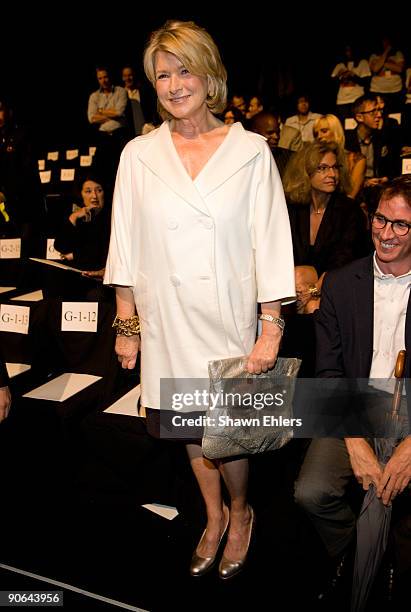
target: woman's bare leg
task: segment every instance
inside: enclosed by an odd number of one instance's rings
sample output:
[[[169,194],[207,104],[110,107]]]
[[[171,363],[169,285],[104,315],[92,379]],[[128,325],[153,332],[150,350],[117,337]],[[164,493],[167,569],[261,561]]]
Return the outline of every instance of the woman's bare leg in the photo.
[[[227,542],[224,552],[224,556],[228,559],[235,561],[243,559],[246,556],[249,542],[250,522],[252,518],[250,507],[247,502],[248,474],[248,459],[243,458],[225,462],[220,464],[220,471],[223,477],[231,499],[230,516],[230,525]]]
[[[199,485],[206,506],[207,518],[207,523],[206,534],[197,547],[196,552],[200,557],[210,557],[215,556],[219,543],[227,521],[228,513],[228,509],[224,506],[221,488],[221,479],[219,469],[214,463],[203,456],[201,445],[189,444],[186,446],[192,469]]]

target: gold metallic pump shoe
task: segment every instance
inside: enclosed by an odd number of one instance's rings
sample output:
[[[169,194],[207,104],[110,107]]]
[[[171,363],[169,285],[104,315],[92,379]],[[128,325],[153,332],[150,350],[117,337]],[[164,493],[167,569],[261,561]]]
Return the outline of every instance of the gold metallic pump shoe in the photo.
[[[247,558],[249,548],[253,531],[255,526],[255,516],[253,508],[250,507],[251,514],[251,518],[249,527],[248,538],[247,550],[245,555],[242,559],[237,561],[233,561],[228,559],[223,555],[219,565],[219,577],[224,580],[231,578],[237,574],[242,570]]]
[[[202,557],[198,555],[196,551],[205,537],[206,530],[204,530],[198,545],[192,556],[190,567],[190,572],[191,576],[195,577],[199,577],[205,574],[212,568],[215,563],[217,555],[218,549],[225,534],[229,523],[229,511],[227,507],[223,507],[225,508],[226,519],[223,531],[222,531],[215,555],[211,557]]]

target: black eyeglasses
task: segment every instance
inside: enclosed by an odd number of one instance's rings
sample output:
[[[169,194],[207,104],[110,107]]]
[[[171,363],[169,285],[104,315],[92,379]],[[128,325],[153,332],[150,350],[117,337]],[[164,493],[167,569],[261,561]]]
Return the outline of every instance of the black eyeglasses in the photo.
[[[383,114],[381,108],[377,108],[379,107],[366,111],[361,111],[357,114],[370,114],[374,116],[375,115],[379,113]]]
[[[391,220],[386,218],[385,216],[378,213],[375,213],[370,215],[372,225],[376,229],[383,229],[387,223],[391,223],[391,226],[394,233],[399,236],[404,236],[408,234],[411,227],[411,223],[401,220]]]

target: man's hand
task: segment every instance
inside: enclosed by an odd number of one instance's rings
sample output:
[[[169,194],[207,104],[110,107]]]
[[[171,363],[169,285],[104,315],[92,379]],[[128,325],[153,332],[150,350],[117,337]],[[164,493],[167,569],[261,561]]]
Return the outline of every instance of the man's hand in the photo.
[[[133,369],[136,364],[137,355],[140,348],[140,336],[136,334],[137,335],[126,337],[128,336],[117,336],[115,346],[115,351],[118,357],[118,360],[121,364],[122,368],[127,369]]]
[[[297,312],[300,314],[311,314],[320,307],[320,298],[313,297],[312,293],[308,289],[308,283],[306,287],[297,291]]]
[[[395,497],[405,489],[411,480],[411,438],[407,436],[395,449],[392,456],[385,466],[377,491],[377,496],[381,498],[384,505],[389,505]]]
[[[92,271],[84,271],[82,272],[82,276],[84,276],[98,280],[102,281],[104,277],[105,272],[105,268],[103,268],[98,270]]]
[[[378,489],[382,475],[382,469],[373,450],[364,438],[346,438],[345,440],[352,468],[357,481],[362,485],[363,489],[367,491],[369,488],[370,484],[374,484]]]
[[[0,387],[0,423],[8,416],[10,410],[11,402],[11,396],[10,391],[8,386],[3,386],[5,387]]]
[[[381,185],[387,182],[389,178],[385,177],[382,177],[378,178],[371,178],[365,179],[364,183],[364,187],[373,187]]]

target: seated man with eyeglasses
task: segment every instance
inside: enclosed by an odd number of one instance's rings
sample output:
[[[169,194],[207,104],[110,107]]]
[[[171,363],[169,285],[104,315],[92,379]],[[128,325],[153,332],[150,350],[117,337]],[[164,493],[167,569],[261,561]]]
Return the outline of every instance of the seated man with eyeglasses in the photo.
[[[315,317],[317,347],[316,364],[316,376],[326,378],[371,379],[393,379],[398,351],[406,349],[404,377],[409,378],[411,373],[411,232],[411,176],[403,176],[394,180],[383,188],[376,212],[371,215],[371,232],[375,253],[327,274],[323,283],[321,305]],[[313,439],[308,450],[295,487],[295,499],[308,515],[318,532],[330,557],[337,567],[354,536],[356,517],[348,501],[347,492],[356,480],[365,491],[373,484],[382,504],[388,506],[407,488],[411,479],[411,435],[398,443],[386,465],[381,465],[370,443],[364,437],[328,438]],[[406,560],[406,567],[398,568],[398,575],[403,571],[411,572],[411,553],[408,527],[404,530],[403,526],[395,532],[395,542],[402,545],[401,559]]]
[[[366,168],[364,188],[374,187],[383,185],[388,180],[400,174],[400,146],[396,147],[392,139],[387,137],[386,130],[382,129],[383,117],[382,108],[376,95],[366,94],[357,99],[353,105],[353,115],[357,123],[356,129],[346,131],[346,149],[350,151],[363,154],[366,159]]]

